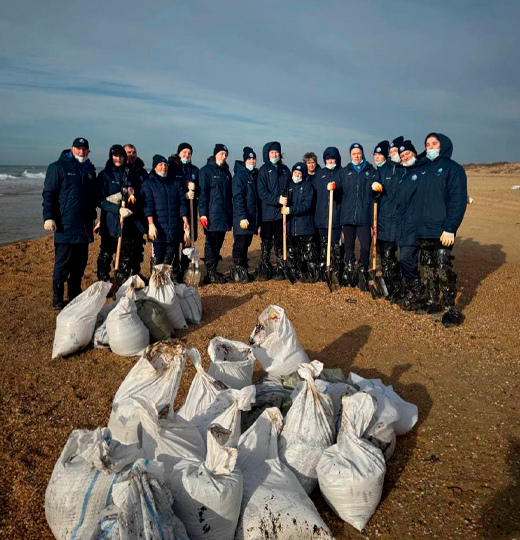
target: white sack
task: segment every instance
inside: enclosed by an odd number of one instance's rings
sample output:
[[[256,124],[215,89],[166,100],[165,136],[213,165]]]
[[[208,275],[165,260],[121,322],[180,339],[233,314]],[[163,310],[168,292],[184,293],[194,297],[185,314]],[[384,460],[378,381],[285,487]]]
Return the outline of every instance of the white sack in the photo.
[[[108,337],[108,341],[112,352],[121,356],[133,356],[140,355],[149,344],[150,340],[149,330],[144,324],[138,316],[135,301],[126,296],[119,301],[114,309],[108,314],[106,322],[106,329]]]
[[[113,438],[127,444],[138,442],[137,428],[140,421],[132,397],[145,397],[150,399],[159,411],[166,407],[170,410],[177,394],[186,358],[186,349],[178,342],[172,341],[170,342],[161,342],[148,346],[140,359],[131,370],[120,386],[113,400],[112,410],[108,425],[112,432]]]
[[[59,357],[68,355],[85,347],[91,342],[93,335],[98,313],[105,303],[107,295],[111,288],[111,283],[100,281],[92,285],[69,303],[65,307],[58,315],[56,321],[56,328],[53,346],[52,355],[53,359]]]
[[[265,371],[271,374],[281,376],[289,375],[297,370],[300,363],[309,363],[309,358],[301,346],[297,338],[296,333],[284,310],[278,306],[270,305],[259,315],[257,324],[250,337],[250,342],[253,346],[253,352]]]
[[[144,282],[139,275],[132,275],[120,286],[115,295],[116,301],[118,301],[125,296],[129,296],[134,300],[144,298],[146,295],[146,287]]]
[[[182,311],[179,299],[175,292],[175,286],[171,276],[172,270],[171,265],[161,264],[153,267],[147,292],[147,296],[158,301],[165,310],[168,317],[174,329],[187,329],[188,327]]]
[[[210,375],[224,383],[230,388],[239,389],[252,384],[255,358],[251,347],[242,342],[230,340],[222,337],[215,337],[209,342],[208,351],[211,361],[208,372]]]
[[[363,439],[362,435],[369,425],[375,410],[375,404],[371,396],[365,393],[359,392],[352,396],[343,398],[342,424],[337,443],[323,453],[317,468],[320,489],[325,499],[331,508],[340,518],[349,523],[359,531],[363,529],[377,508],[381,497],[386,469],[385,460],[381,451],[369,442]]]
[[[207,455],[205,460],[182,460],[175,467],[176,479],[173,486],[174,510],[185,525],[191,540],[218,540],[233,539],[240,513],[243,491],[243,483],[241,471],[236,468],[237,449],[226,447],[230,432],[215,423],[207,432]]]
[[[274,407],[265,410],[252,427],[241,436],[238,447],[238,467],[242,471],[244,482],[244,493],[241,513],[235,537],[238,540],[262,540],[269,538],[280,540],[325,539],[333,539],[329,530],[321,518],[314,505],[290,469],[279,460],[278,453],[278,437],[282,424],[282,418],[279,410]]]
[[[113,440],[109,428],[98,428],[94,431],[76,430],[72,432],[55,466],[45,494],[45,515],[50,528],[57,540],[84,539],[89,540],[97,524],[99,513],[111,503],[113,489],[118,481],[122,480],[134,461],[142,456],[142,450],[136,445],[124,446]]]
[[[198,290],[194,288],[186,286],[185,284],[175,284],[175,291],[179,299],[181,308],[186,322],[194,324],[201,324],[202,320],[202,305],[200,296]]]

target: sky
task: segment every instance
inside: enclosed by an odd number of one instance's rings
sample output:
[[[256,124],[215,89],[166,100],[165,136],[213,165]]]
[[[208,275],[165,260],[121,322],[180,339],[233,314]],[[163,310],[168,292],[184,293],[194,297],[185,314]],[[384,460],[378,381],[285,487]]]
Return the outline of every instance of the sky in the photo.
[[[172,155],[180,142],[189,141],[194,148],[193,162],[202,167],[218,141],[230,148],[229,160],[241,159],[243,146],[252,146],[260,156],[265,141],[280,140],[285,161],[291,166],[307,151],[316,151],[321,162],[324,148],[337,145],[345,162],[351,142],[358,141],[370,157],[377,142],[404,134],[422,150],[425,135],[433,130],[447,134],[454,142],[454,159],[460,162],[520,161],[520,2],[516,0],[437,0],[433,2],[363,0],[295,0],[165,1],[119,0],[79,2],[19,0],[2,5],[0,34],[0,164],[47,165],[78,136],[90,140],[92,162],[103,167],[111,144],[132,142],[148,166],[154,154]]]

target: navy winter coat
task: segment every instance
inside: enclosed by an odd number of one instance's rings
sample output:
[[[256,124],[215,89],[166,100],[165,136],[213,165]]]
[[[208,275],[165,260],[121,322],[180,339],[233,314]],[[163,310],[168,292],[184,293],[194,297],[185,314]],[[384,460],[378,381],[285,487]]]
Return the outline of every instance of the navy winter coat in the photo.
[[[57,229],[54,235],[54,242],[58,244],[72,244],[93,242],[93,224],[97,216],[96,209],[96,173],[94,165],[88,160],[81,165],[69,150],[64,150],[57,161],[49,165],[46,174],[43,191],[43,220],[53,219],[56,223]]]
[[[231,230],[233,222],[232,179],[228,164],[224,163],[222,166],[218,166],[214,160],[210,158],[205,166],[200,169],[200,183],[199,212],[201,217],[206,216],[209,222],[208,232],[227,231]]]
[[[315,227],[319,229],[328,229],[329,201],[329,192],[327,188],[328,183],[332,182],[336,182],[337,187],[341,188],[341,156],[337,148],[330,147],[325,150],[324,155],[331,154],[336,160],[336,167],[331,170],[325,166],[318,171],[314,177],[314,185],[316,192]],[[335,189],[333,196],[332,228],[341,228],[340,216],[341,208],[341,189]]]
[[[341,225],[371,226],[373,213],[373,196],[371,186],[373,182],[379,180],[377,172],[371,164],[365,161],[362,170],[358,172],[351,162],[346,167],[342,169],[341,178],[341,214],[340,221]]]
[[[467,178],[463,167],[451,159],[453,148],[451,140],[446,135],[436,134],[441,143],[441,149],[439,157],[432,161],[427,160],[426,174],[418,186],[414,209],[418,238],[440,238],[443,232],[456,233],[463,219],[467,204]]]
[[[271,142],[264,145],[263,152],[263,157],[264,163],[259,170],[257,187],[259,197],[261,201],[261,206],[262,222],[277,221],[282,219],[281,210],[281,205],[278,200],[282,194],[286,194],[291,180],[291,173],[288,167],[280,161],[275,166],[269,161],[268,150],[271,144]]]
[[[251,171],[246,168],[243,161],[236,160],[234,168],[234,174],[232,182],[233,202],[233,231],[234,235],[247,234],[257,234],[258,228],[260,223],[259,216],[259,203],[257,191],[257,185],[258,169],[255,168]],[[249,227],[246,229],[240,229],[240,221],[245,219],[249,220]]]
[[[315,231],[313,210],[315,197],[315,191],[310,181],[302,180],[299,184],[291,180],[288,192],[288,206],[290,209],[290,213],[287,217],[287,234],[291,236],[314,235]]]
[[[148,173],[145,168],[145,164],[138,156],[133,164],[128,163],[128,167],[132,170],[137,178],[141,187],[144,181],[148,178]]]
[[[158,233],[157,241],[162,242],[167,242],[180,243],[184,233],[181,218],[188,217],[188,211],[184,191],[180,182],[172,179],[170,177],[162,178],[153,170],[143,184],[141,194],[144,205],[144,214],[146,218],[152,217]]]
[[[188,192],[188,183],[192,181],[195,185],[195,199],[193,199],[194,229],[193,227],[194,240],[197,240],[198,236],[198,228],[197,224],[198,216],[198,199],[200,195],[199,168],[191,163],[184,164],[173,156],[169,156],[168,161],[169,166],[168,175],[174,179],[180,182],[185,192]],[[188,199],[186,202],[188,209],[188,219],[190,219],[189,212],[190,202]]]
[[[400,179],[404,172],[404,167],[391,161],[386,161],[382,166],[377,169],[379,178],[378,180],[383,186],[383,192],[377,194],[374,192],[375,199],[378,204],[378,210],[377,239],[389,242],[396,242],[396,221],[395,214],[396,210],[398,186]]]

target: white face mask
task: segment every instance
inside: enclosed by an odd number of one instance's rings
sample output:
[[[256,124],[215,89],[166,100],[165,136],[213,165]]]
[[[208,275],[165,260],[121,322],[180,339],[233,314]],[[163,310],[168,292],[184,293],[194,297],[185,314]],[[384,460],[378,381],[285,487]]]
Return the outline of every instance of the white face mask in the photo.
[[[415,164],[416,162],[416,158],[417,157],[413,156],[407,161],[402,163],[405,167],[409,167]]]
[[[224,161],[220,161],[216,160],[217,167],[218,165],[219,167],[223,165],[226,162]]]
[[[331,169],[329,170],[333,170],[336,166],[335,162],[334,164],[326,164],[326,168]]]
[[[301,177],[292,176],[292,178],[293,182],[297,184],[301,182],[304,179]]]
[[[270,162],[273,164],[277,164],[280,160],[280,157],[276,157],[278,158],[270,158]]]
[[[168,175],[167,174],[158,172],[157,170],[156,173],[156,174],[161,177],[164,178]]]
[[[251,171],[254,169],[254,165],[246,165],[246,168]]]
[[[440,154],[440,150],[438,149],[430,149],[429,151],[428,149],[426,154],[428,159],[432,160],[432,161],[436,159]]]
[[[191,162],[191,158],[190,160],[181,158],[181,162],[182,164],[186,164]]]
[[[400,159],[399,154],[395,154],[391,156],[391,161],[393,161],[395,163],[400,163]]]
[[[386,162],[387,161],[381,161],[383,162],[376,163],[377,167],[379,167],[383,166]]]
[[[356,162],[357,161],[352,161],[353,165],[358,166],[359,166],[363,163],[363,159],[360,160]]]
[[[79,163],[83,163],[89,158],[86,156],[76,156],[78,155],[74,156],[76,160],[78,160]]]

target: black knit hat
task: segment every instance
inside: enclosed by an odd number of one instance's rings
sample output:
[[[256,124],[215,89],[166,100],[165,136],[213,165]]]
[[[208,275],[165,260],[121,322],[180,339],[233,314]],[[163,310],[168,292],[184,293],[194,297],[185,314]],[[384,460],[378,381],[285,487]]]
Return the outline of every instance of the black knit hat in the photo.
[[[182,150],[187,149],[189,149],[193,154],[193,149],[191,145],[189,143],[185,142],[181,143],[180,143],[177,150],[177,154],[179,154]]]
[[[269,146],[268,151],[268,152],[273,151],[277,151],[281,153],[281,145],[279,142],[275,141]]]
[[[110,157],[118,155],[126,158],[128,156],[127,155],[123,146],[118,144],[114,144],[110,149],[109,153]]]
[[[404,136],[399,136],[395,138],[390,145],[390,149],[391,148],[397,147],[398,148],[403,144],[404,140]]]
[[[388,158],[390,145],[389,141],[385,140],[380,142],[379,142],[374,149],[374,154],[382,154],[385,158],[386,160],[387,156]]]
[[[75,138],[72,144],[72,147],[79,148],[84,147],[88,149],[89,149],[89,144],[87,139],[81,137],[79,138]]]
[[[214,148],[213,152],[213,156],[216,156],[219,152],[224,151],[227,153],[225,154],[229,154],[229,152],[227,146],[223,144],[219,143],[217,143]]]
[[[400,154],[408,150],[412,151],[413,153],[417,155],[417,151],[414,146],[410,140],[405,140],[401,145],[399,148],[399,154]]]
[[[355,142],[351,144],[349,151],[349,153],[354,149],[360,149],[362,152],[364,158],[364,151],[363,146],[359,143]]]
[[[303,176],[305,176],[307,167],[306,168],[306,164],[303,162],[296,162],[298,163],[294,164],[291,170],[291,172],[295,172],[293,171],[297,170],[301,172]]]
[[[243,161],[245,162],[249,159],[256,159],[256,154],[252,148],[247,146],[243,148]]]
[[[167,159],[164,156],[157,154],[153,156],[152,166],[152,170],[156,168],[158,164],[163,163],[163,162],[167,164],[168,163]]]

